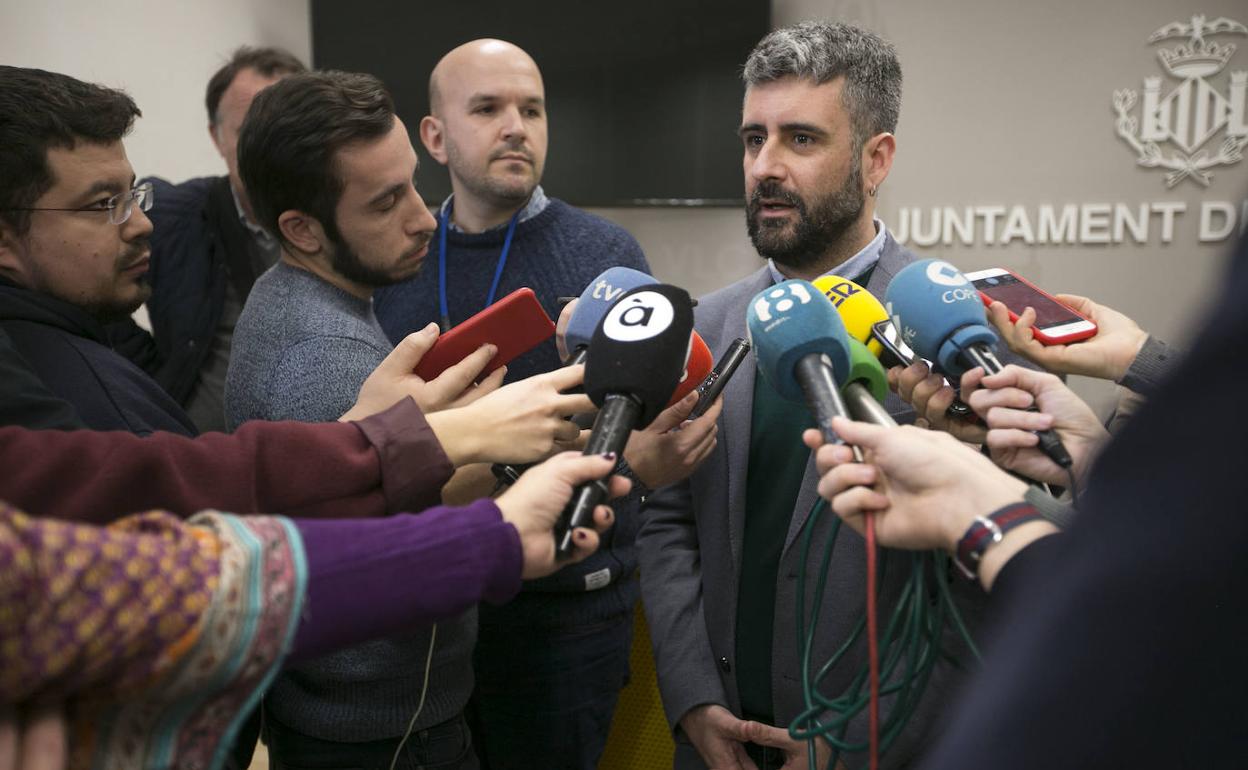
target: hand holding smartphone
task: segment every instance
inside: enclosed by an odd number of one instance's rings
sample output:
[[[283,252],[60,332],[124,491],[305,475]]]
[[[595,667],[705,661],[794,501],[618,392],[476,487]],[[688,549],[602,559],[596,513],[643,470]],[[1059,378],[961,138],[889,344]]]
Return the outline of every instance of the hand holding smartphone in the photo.
[[[532,289],[526,287],[518,289],[440,336],[416,366],[415,373],[427,381],[434,378],[485,344],[494,344],[499,351],[478,376],[478,382],[493,371],[555,335],[555,326],[545,312]]]
[[[1011,322],[1016,322],[1023,311],[1028,307],[1033,307],[1037,316],[1031,332],[1036,340],[1045,345],[1062,345],[1080,341],[1093,336],[1098,332],[1095,323],[1013,272],[1002,268],[991,268],[984,270],[967,273],[967,277],[980,293],[985,306],[991,305],[993,301],[1001,301],[1008,310]]]
[[[883,350],[881,361],[886,368],[896,366],[909,367],[916,359],[915,353],[901,338],[891,320],[883,320],[872,325],[872,337],[879,342]],[[951,417],[965,419],[978,419],[970,408],[960,397],[960,386],[952,383],[945,377],[944,384],[950,386],[958,395],[946,410],[946,414]],[[932,372],[937,372],[935,365],[926,359],[919,358]]]

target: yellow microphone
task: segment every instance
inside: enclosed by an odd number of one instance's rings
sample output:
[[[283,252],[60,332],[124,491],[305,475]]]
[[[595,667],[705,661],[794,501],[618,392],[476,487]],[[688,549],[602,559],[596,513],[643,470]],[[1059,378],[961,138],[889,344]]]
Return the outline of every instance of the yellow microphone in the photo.
[[[844,324],[848,334],[866,345],[869,351],[878,358],[884,350],[872,334],[873,325],[881,321],[889,320],[889,316],[881,302],[864,288],[852,281],[833,275],[824,275],[813,281],[814,286],[824,293],[836,308]]]

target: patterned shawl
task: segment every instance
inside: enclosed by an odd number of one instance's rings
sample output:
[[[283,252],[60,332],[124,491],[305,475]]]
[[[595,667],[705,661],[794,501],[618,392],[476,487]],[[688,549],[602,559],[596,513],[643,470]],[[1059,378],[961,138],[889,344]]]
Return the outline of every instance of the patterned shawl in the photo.
[[[237,516],[206,511],[186,522],[162,511],[131,516],[104,527],[33,518],[0,503],[0,706],[64,702],[70,720],[71,766],[77,768],[221,768],[241,720],[258,701],[288,651],[303,603],[307,578],[301,539],[293,523],[281,517]]]

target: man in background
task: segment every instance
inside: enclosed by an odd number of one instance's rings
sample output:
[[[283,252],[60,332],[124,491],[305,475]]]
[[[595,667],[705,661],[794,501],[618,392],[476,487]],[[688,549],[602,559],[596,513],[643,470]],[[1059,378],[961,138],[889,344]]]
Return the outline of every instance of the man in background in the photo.
[[[209,81],[205,97],[210,138],[229,170],[226,176],[196,178],[176,185],[156,177],[144,180],[152,184],[156,202],[150,214],[155,228],[151,238],[152,258],[148,279],[153,291],[146,305],[152,328],[150,335],[128,319],[109,329],[117,349],[147,371],[184,407],[200,431],[224,431],[223,391],[235,324],[256,278],[276,262],[280,249],[277,240],[258,225],[238,170],[236,147],[241,126],[256,93],[286,76],[307,69],[295,56],[281,49],[240,47]]]
[[[109,347],[105,325],[128,317],[151,294],[148,282],[152,225],[145,212],[153,197],[150,185],[137,184],[122,140],[140,113],[133,100],[123,92],[38,69],[0,67],[0,254],[0,326],[35,377],[56,396],[72,406],[77,424],[97,430],[122,430],[142,435],[161,430],[191,436],[197,431],[181,407],[146,374]]]
[[[531,287],[552,319],[559,316],[558,296],[577,296],[598,275],[614,265],[650,272],[638,243],[623,228],[546,195],[540,184],[547,153],[547,107],[542,76],[534,60],[514,44],[487,38],[466,43],[443,56],[430,76],[430,114],[420,122],[420,138],[431,157],[448,168],[453,193],[438,209],[439,229],[424,268],[412,279],[376,293],[377,318],[393,341],[433,321],[449,329],[520,287]],[[635,532],[638,524],[636,496],[616,503],[617,523],[593,558],[541,580],[527,582],[519,597],[503,607],[480,607],[480,629],[475,658],[477,685],[472,706],[474,736],[483,765],[490,768],[594,768],[603,750],[619,692],[628,681],[633,609],[637,599]],[[554,343],[548,343],[509,363],[509,381],[561,367]],[[666,480],[650,477],[641,480],[656,485]],[[715,424],[713,415],[698,430]]]

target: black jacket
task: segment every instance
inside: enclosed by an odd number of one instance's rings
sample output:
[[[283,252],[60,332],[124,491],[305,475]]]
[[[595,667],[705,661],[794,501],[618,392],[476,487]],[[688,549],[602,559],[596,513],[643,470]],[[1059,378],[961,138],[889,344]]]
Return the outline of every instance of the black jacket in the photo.
[[[0,327],[0,426],[19,426],[34,430],[55,429],[76,429],[85,427],[76,412],[67,402],[54,396],[34,373],[29,364],[17,351],[6,333]]]
[[[27,290],[0,279],[0,330],[7,334],[20,356],[51,393],[72,405],[85,426],[97,430],[123,430],[142,435],[161,429],[193,437],[197,432],[189,417],[157,383],[110,347],[103,326],[82,310],[70,304],[39,293]]]
[[[239,297],[245,300],[256,277],[250,262],[248,242],[251,236],[239,219],[227,176],[195,178],[176,185],[155,177],[146,179],[154,185],[154,205],[149,214],[154,226],[151,242],[151,267],[148,276],[153,291],[147,305],[153,333],[149,334],[130,320],[109,326],[108,334],[117,350],[150,374],[178,403],[186,405],[210,352],[225,303],[226,280],[232,280]]]

